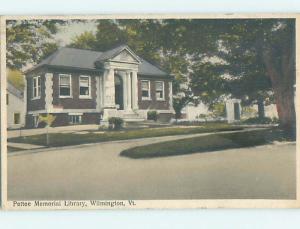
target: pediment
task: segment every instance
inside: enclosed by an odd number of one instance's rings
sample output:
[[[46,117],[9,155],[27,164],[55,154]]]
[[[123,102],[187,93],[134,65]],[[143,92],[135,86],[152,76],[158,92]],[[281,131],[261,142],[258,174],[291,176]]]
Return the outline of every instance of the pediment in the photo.
[[[114,57],[111,59],[114,61],[122,62],[135,63],[139,63],[139,61],[137,57],[137,56],[134,55],[126,49],[125,49],[122,51]]]

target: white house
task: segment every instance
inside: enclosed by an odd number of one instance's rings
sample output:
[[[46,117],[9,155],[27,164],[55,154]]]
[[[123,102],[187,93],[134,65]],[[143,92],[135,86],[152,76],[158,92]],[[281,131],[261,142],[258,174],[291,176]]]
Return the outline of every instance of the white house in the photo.
[[[7,127],[10,129],[16,129],[21,128],[25,126],[26,105],[26,100],[24,92],[18,89],[8,82],[7,85],[6,104],[7,102]]]

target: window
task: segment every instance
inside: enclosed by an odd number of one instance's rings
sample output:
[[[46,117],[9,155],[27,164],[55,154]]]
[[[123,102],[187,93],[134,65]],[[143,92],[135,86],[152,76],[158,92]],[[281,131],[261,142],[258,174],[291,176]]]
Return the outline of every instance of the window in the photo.
[[[80,115],[69,115],[69,123],[72,124],[80,124],[82,121],[82,116]]]
[[[9,105],[9,94],[6,94],[6,105]]]
[[[146,80],[142,80],[144,81],[141,81],[142,97],[143,100],[149,100],[150,98],[150,81]]]
[[[20,113],[14,113],[14,124],[20,124]]]
[[[79,79],[79,97],[82,98],[90,98],[91,94],[90,89],[90,77],[88,76],[80,76]]]
[[[164,82],[162,81],[156,81],[155,83],[156,95],[156,99],[159,100],[164,100]]]
[[[32,99],[36,99],[40,98],[41,94],[41,80],[40,76],[35,76],[34,78],[33,76],[32,85]]]
[[[65,74],[59,74],[59,96],[62,98],[67,97],[71,97],[71,75]]]

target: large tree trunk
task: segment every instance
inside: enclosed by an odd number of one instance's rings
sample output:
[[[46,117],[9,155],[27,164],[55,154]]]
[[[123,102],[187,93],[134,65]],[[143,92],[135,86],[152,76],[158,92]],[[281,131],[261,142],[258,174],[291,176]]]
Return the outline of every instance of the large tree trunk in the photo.
[[[293,87],[290,88],[285,90],[281,88],[274,88],[274,92],[276,103],[277,110],[279,118],[280,123],[280,127],[292,136],[295,137],[296,135],[296,118],[294,102],[294,91]]]
[[[295,140],[296,134],[296,119],[294,99],[294,91],[295,75],[294,60],[291,56],[287,61],[287,55],[283,62],[282,66],[281,71],[278,71],[276,65],[272,61],[272,57],[269,53],[265,53],[264,58],[265,65],[272,84],[279,120],[281,128],[290,136]]]

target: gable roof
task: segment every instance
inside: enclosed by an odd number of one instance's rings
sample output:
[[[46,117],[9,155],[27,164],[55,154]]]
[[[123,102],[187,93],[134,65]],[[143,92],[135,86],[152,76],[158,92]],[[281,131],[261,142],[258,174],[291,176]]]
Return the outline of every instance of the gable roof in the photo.
[[[113,49],[103,52],[81,49],[63,47],[59,49],[52,54],[41,62],[32,68],[26,71],[26,73],[30,72],[42,66],[68,67],[73,68],[85,70],[100,70],[95,65],[96,62],[103,62],[108,60],[114,57],[118,54],[125,49],[129,51],[132,55],[139,63],[138,70],[138,74],[142,75],[157,76],[169,76],[169,74],[163,71],[159,68],[143,59],[134,54],[131,50],[127,45],[122,45]]]
[[[140,61],[139,57],[135,54],[134,53],[127,45],[120,45],[110,50],[103,52],[101,56],[96,60],[99,61],[105,61],[111,59],[115,57],[120,53],[125,50],[127,50],[133,57],[136,61],[140,63]]]
[[[12,94],[21,99],[25,98],[24,97],[24,95],[23,91],[20,90],[13,86],[11,83],[7,82],[7,92],[11,93]]]

